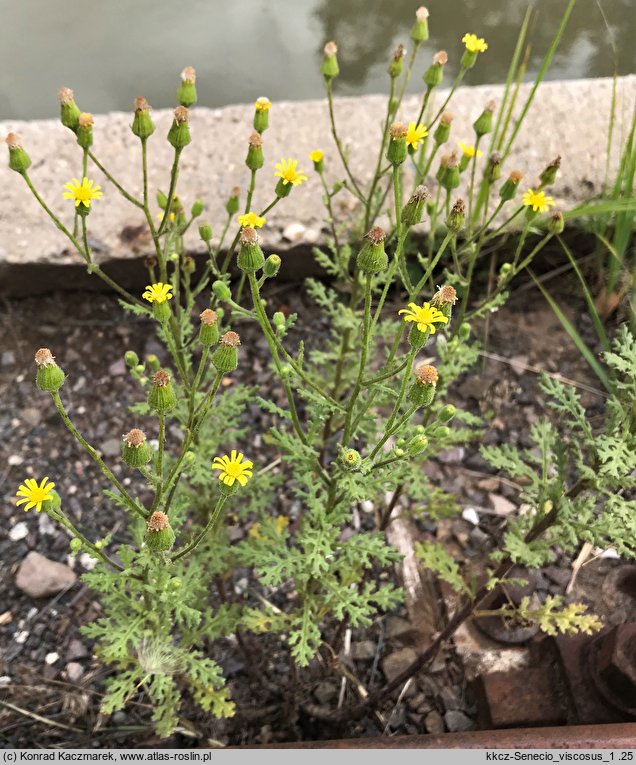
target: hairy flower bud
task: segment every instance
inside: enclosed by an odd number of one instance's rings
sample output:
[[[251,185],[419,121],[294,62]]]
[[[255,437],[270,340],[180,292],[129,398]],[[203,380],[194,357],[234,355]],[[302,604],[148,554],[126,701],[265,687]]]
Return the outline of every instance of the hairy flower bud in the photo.
[[[423,79],[429,90],[439,86],[443,80],[443,68],[448,60],[447,52],[442,50],[436,53],[433,58],[433,62],[423,75]]]
[[[63,384],[65,379],[65,375],[63,371],[57,364],[54,357],[48,348],[40,348],[35,355],[35,360],[37,367],[36,380],[36,384],[39,389],[45,392],[53,393],[58,391]]]
[[[209,244],[212,238],[212,230],[211,226],[208,222],[204,222],[199,225],[198,230],[200,238],[207,244]]]
[[[167,552],[173,547],[175,540],[175,535],[170,525],[168,517],[164,512],[156,511],[150,517],[147,523],[147,528],[145,537],[145,541],[148,548],[154,552]]]
[[[409,35],[416,45],[428,40],[429,36],[428,20],[429,14],[427,7],[422,6],[417,9],[415,14],[416,18]]]
[[[138,468],[145,466],[150,460],[152,456],[152,451],[147,442],[144,432],[140,429],[134,428],[123,436],[122,445],[122,456],[123,460],[129,467]]]
[[[93,145],[93,133],[94,119],[91,113],[80,113],[78,120],[78,127],[76,132],[77,138],[77,142],[84,150],[88,150]]]
[[[414,191],[412,195],[402,210],[401,215],[401,221],[408,227],[416,225],[421,222],[426,202],[430,197],[427,187],[420,185]]]
[[[214,310],[207,308],[200,315],[200,322],[199,341],[201,345],[208,348],[217,343],[219,338],[218,316]]]
[[[548,225],[548,230],[550,234],[556,235],[561,234],[564,229],[564,220],[562,212],[558,210],[554,210],[551,214],[549,218]]]
[[[416,456],[424,452],[428,446],[428,439],[425,435],[419,434],[409,440],[406,446],[407,454],[412,457]]]
[[[448,141],[450,134],[453,117],[452,113],[445,111],[442,115],[433,136],[435,142],[438,146]]]
[[[449,404],[444,406],[438,413],[437,418],[441,423],[447,423],[452,420],[455,415],[457,411],[455,406]]]
[[[58,98],[60,102],[60,119],[62,124],[70,129],[76,133],[79,123],[80,111],[74,100],[74,93],[69,87],[62,87],[58,93]]]
[[[235,332],[229,331],[220,338],[219,344],[213,353],[211,359],[212,364],[218,372],[226,373],[234,371],[238,365],[238,347],[240,344],[240,336]]]
[[[196,70],[191,66],[186,66],[181,73],[181,83],[177,92],[177,99],[183,107],[191,107],[197,102],[196,81]]]
[[[462,199],[458,199],[453,206],[449,215],[446,220],[446,225],[450,231],[456,234],[464,227],[465,215],[465,203]]]
[[[331,41],[324,46],[324,58],[321,67],[321,72],[326,81],[329,81],[339,75],[339,69],[337,57],[338,48],[335,42]]]
[[[268,117],[271,104],[270,100],[266,97],[259,97],[254,104],[255,110],[253,124],[254,130],[260,134],[261,134],[269,127]]]
[[[489,184],[491,184],[498,180],[501,176],[501,166],[502,158],[500,154],[495,152],[489,156],[485,174],[486,179]]]
[[[189,110],[184,106],[179,106],[174,109],[174,116],[173,121],[167,136],[168,141],[176,150],[180,150],[186,147],[191,141],[191,137],[189,123]]]
[[[386,269],[388,265],[388,257],[385,251],[384,240],[385,242],[385,233],[380,227],[374,227],[364,237],[365,240],[358,254],[356,263],[361,272],[365,274],[372,275],[376,274]]]
[[[262,268],[265,262],[265,258],[262,250],[258,242],[259,238],[255,228],[246,225],[241,231],[240,238],[240,248],[237,260],[237,264],[240,269],[247,273],[253,273]]]
[[[251,171],[255,171],[261,168],[264,163],[264,158],[262,146],[263,144],[263,140],[258,132],[255,132],[251,134],[248,145],[248,152],[245,162],[247,166]]]
[[[263,273],[267,278],[271,278],[275,277],[278,273],[280,269],[281,265],[281,260],[280,256],[276,254],[271,254],[273,255],[268,256],[263,267]]]
[[[152,375],[152,384],[148,394],[147,402],[150,408],[159,413],[164,413],[173,409],[176,404],[176,396],[172,386],[170,374],[164,370],[160,369]]]
[[[550,162],[542,172],[540,176],[541,186],[550,186],[554,184],[559,169],[561,164],[561,157],[558,156]]]
[[[445,285],[438,288],[438,290],[433,296],[430,303],[437,308],[450,320],[452,315],[452,310],[454,305],[457,301],[457,294],[455,288],[450,285]]]
[[[398,166],[406,160],[407,152],[406,136],[408,131],[407,126],[399,122],[391,124],[390,130],[390,134],[387,151],[387,159],[393,166]]]
[[[125,352],[124,357],[125,362],[128,367],[132,369],[136,368],[139,364],[139,358],[136,352],[130,350]]]
[[[412,384],[407,394],[410,402],[420,407],[425,407],[430,406],[434,399],[436,387],[439,376],[436,367],[425,364],[421,364],[415,370],[415,380]]]
[[[214,294],[219,301],[224,302],[231,300],[231,291],[229,286],[224,282],[220,280],[216,280],[212,285],[212,290]]]
[[[238,211],[240,202],[239,201],[240,191],[240,187],[233,187],[231,191],[228,199],[225,206],[227,213],[231,216],[235,215]]]
[[[155,126],[150,115],[150,106],[144,97],[137,97],[135,100],[135,105],[133,121],[131,128],[133,134],[140,138],[141,140],[145,140],[153,134],[155,130]]]
[[[396,49],[388,66],[387,71],[389,75],[392,79],[396,79],[401,75],[403,68],[403,61],[405,54],[405,48],[401,43]]]
[[[31,164],[31,160],[22,145],[21,138],[15,133],[12,132],[7,135],[5,140],[7,144],[9,152],[9,165],[10,169],[21,174],[25,173]]]
[[[487,102],[482,113],[473,124],[473,127],[477,137],[480,138],[484,135],[492,132],[492,123],[493,113],[496,107],[496,103],[493,99]]]
[[[460,160],[456,153],[452,152],[451,154],[442,156],[440,160],[440,167],[436,177],[442,187],[449,192],[456,188],[460,185]]]
[[[347,471],[351,471],[359,469],[362,460],[359,452],[353,449],[348,449],[342,453],[341,458],[341,463]]]
[[[500,189],[499,194],[502,201],[510,201],[515,197],[519,185],[524,175],[519,171],[513,170]]]

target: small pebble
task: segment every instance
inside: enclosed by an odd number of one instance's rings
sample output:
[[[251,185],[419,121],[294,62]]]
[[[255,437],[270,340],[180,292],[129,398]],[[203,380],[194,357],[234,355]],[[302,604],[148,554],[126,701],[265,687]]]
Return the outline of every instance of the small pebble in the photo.
[[[8,458],[7,462],[9,466],[18,466],[23,465],[24,459],[21,455],[15,454],[11,454]]]
[[[29,531],[27,524],[24,522],[19,522],[13,526],[9,532],[8,537],[13,541],[19,541],[23,539],[28,535]]]
[[[29,631],[24,630],[23,631],[17,632],[14,637],[15,642],[21,645],[25,643],[29,635]]]
[[[66,674],[70,682],[76,682],[80,680],[84,673],[84,669],[82,665],[77,662],[69,662],[66,666]]]
[[[480,519],[478,514],[474,508],[469,507],[462,511],[462,518],[466,521],[474,525],[479,524]]]
[[[59,654],[56,652],[52,652],[45,655],[45,663],[49,665],[52,665],[57,662],[59,658]]]

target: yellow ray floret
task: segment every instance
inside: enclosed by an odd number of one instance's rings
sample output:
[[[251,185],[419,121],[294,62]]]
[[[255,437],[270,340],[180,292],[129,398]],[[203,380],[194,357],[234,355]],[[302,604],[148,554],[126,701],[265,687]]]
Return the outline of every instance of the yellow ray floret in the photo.
[[[529,187],[524,194],[522,199],[524,206],[531,206],[533,211],[542,213],[548,211],[549,207],[555,205],[554,199],[550,196],[546,195],[543,191],[535,191]]]
[[[414,122],[410,122],[407,129],[406,140],[407,145],[412,146],[413,150],[417,150],[420,142],[424,138],[428,135],[428,130],[424,125]]]
[[[68,190],[62,194],[65,199],[71,199],[75,201],[76,208],[82,203],[86,208],[90,208],[91,199],[100,199],[103,193],[100,186],[93,184],[95,183],[84,176],[81,182],[76,178],[74,178],[63,186]]]
[[[304,181],[308,180],[306,175],[302,171],[298,171],[297,168],[298,161],[290,158],[286,160],[281,158],[281,162],[275,165],[276,171],[274,174],[275,177],[280,177],[284,185],[291,183],[293,186],[299,185]]]
[[[238,222],[240,226],[244,227],[249,226],[253,228],[258,228],[263,226],[266,222],[266,218],[259,216],[253,212],[249,212],[238,216]]]
[[[466,144],[460,141],[459,145],[462,151],[465,156],[471,158],[475,156],[479,157],[483,156],[483,151],[479,150],[476,150],[474,146]]]
[[[461,41],[465,44],[466,50],[472,53],[484,52],[488,49],[488,45],[483,38],[479,38],[474,34],[466,33]]]
[[[312,151],[309,155],[310,160],[315,163],[320,162],[323,158],[324,154],[322,150],[317,149]]]
[[[407,309],[402,309],[397,313],[404,314],[404,322],[415,322],[419,331],[423,333],[428,330],[432,334],[436,332],[435,322],[445,324],[448,322],[448,318],[441,313],[437,308],[433,307],[427,301],[420,307],[413,303],[409,303]]]
[[[26,479],[24,483],[20,485],[16,494],[16,505],[19,506],[25,504],[24,510],[27,511],[31,508],[35,508],[37,513],[41,511],[43,502],[53,499],[52,489],[56,486],[54,483],[49,481],[48,477],[44,477],[39,485],[35,479],[31,478]]]
[[[151,303],[158,303],[160,304],[172,299],[172,286],[161,282],[147,285],[146,290],[143,294],[142,297]]]
[[[255,101],[254,106],[257,111],[268,111],[272,104],[270,100],[266,97],[260,97]]]
[[[225,455],[219,457],[215,457],[212,463],[213,470],[220,470],[219,480],[228,486],[232,486],[236,480],[244,487],[248,480],[252,475],[253,462],[249,460],[244,460],[244,454],[232,449],[231,456]]]

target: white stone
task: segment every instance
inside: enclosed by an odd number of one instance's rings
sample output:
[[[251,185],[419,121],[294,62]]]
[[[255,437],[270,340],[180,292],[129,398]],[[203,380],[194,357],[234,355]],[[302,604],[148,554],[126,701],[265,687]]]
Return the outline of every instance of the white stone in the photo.
[[[89,571],[93,569],[98,563],[98,559],[93,557],[87,553],[82,553],[79,557],[79,561],[83,568]]]
[[[13,541],[19,541],[25,538],[28,534],[28,525],[24,522],[17,522],[11,529],[8,534],[9,538]]]
[[[468,507],[462,511],[462,518],[468,522],[474,525],[478,524],[480,520],[479,516],[476,510],[472,507]]]
[[[59,658],[59,654],[56,652],[52,652],[45,655],[45,663],[49,665],[53,665],[57,662]]]
[[[17,632],[14,637],[15,642],[19,644],[24,644],[26,641],[30,633],[28,631],[24,630],[23,631]]]
[[[20,466],[24,461],[24,456],[13,454],[9,456],[7,461],[9,466]]]

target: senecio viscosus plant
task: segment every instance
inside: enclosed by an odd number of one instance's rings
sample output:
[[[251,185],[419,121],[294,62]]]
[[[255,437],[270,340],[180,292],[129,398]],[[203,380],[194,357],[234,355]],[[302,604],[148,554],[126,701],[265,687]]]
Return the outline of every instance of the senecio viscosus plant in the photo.
[[[561,212],[541,217],[555,203],[544,191],[555,181],[559,160],[549,163],[537,183],[514,202],[523,174],[514,169],[498,187],[504,157],[494,151],[476,174],[484,138],[493,131],[494,103],[488,103],[474,123],[474,140],[455,149],[448,103],[460,82],[488,46],[484,40],[467,33],[457,79],[439,107],[432,107],[448,56],[441,50],[425,70],[421,109],[413,121],[399,121],[403,93],[428,32],[428,12],[420,7],[411,31],[412,51],[405,71],[401,46],[388,64],[390,91],[372,182],[365,186],[353,173],[335,122],[332,87],[339,70],[335,43],[327,43],[322,67],[335,146],[344,174],[318,148],[310,154],[316,181],[321,184],[331,240],[315,257],[333,281],[307,280],[307,292],[329,320],[330,336],[308,348],[291,346],[288,336],[298,316],[269,311],[264,287],[280,273],[281,257],[262,253],[258,232],[271,213],[308,180],[293,158],[277,162],[271,203],[257,213],[251,206],[256,183],[265,176],[264,138],[272,105],[266,97],[257,98],[247,152],[248,190],[242,204],[238,187],[227,198],[225,227],[217,241],[205,221],[197,229],[210,258],[201,276],[184,248],[184,234],[205,209],[197,199],[188,212],[177,192],[180,159],[191,143],[190,116],[197,99],[194,68],[184,68],[168,139],[175,153],[165,193],[158,192],[159,220],[152,209],[146,159],[156,130],[146,99],[137,98],[131,128],[139,140],[143,194],[135,197],[102,165],[93,146],[93,116],[80,111],[69,88],[60,90],[61,120],[79,144],[81,172],[63,188],[75,214],[68,225],[49,208],[29,176],[30,160],[18,135],[7,136],[10,167],[21,175],[39,204],[95,274],[117,292],[124,309],[155,322],[166,360],[127,353],[125,359],[140,398],[121,444],[121,458],[132,480],[127,487],[73,422],[64,399],[65,374],[51,350],[42,347],[35,355],[38,388],[50,395],[66,427],[100,469],[108,486],[104,494],[129,520],[129,543],[115,547],[110,537],[91,539],[75,523],[50,479],[27,478],[17,491],[17,505],[45,512],[70,532],[72,554],[86,553],[98,561],[83,581],[101,596],[103,616],[82,631],[97,641],[97,655],[113,669],[101,708],[106,714],[121,708],[142,688],[153,705],[157,732],[168,736],[178,722],[182,692],[216,716],[233,715],[234,707],[218,664],[210,657],[212,641],[223,636],[268,633],[284,636],[292,662],[306,668],[329,635],[336,646],[344,624],[359,628],[400,602],[401,592],[386,573],[401,556],[385,539],[401,495],[434,514],[438,495],[421,468],[427,457],[474,436],[479,419],[443,401],[448,388],[478,357],[468,321],[495,311],[505,300],[507,284],[564,225]],[[467,598],[434,645],[401,678],[423,666],[438,644],[478,607],[486,591],[503,582],[513,562],[542,565],[556,543],[568,551],[583,537],[633,553],[625,500],[614,493],[634,455],[613,453],[612,428],[624,428],[618,390],[602,450],[571,390],[552,384],[549,391],[578,424],[584,439],[564,442],[547,422],[532,429],[542,458],[505,448],[488,454],[496,466],[528,478],[527,500],[535,510],[511,522],[496,556],[500,561],[484,585],[471,585],[445,550],[433,544],[421,545],[419,556]],[[110,194],[120,194],[144,215],[155,253],[146,260],[150,283],[141,296],[131,294],[105,274],[93,257],[87,228],[109,196],[88,176],[89,163],[105,176]],[[250,356],[250,347],[241,347],[240,328],[251,323],[259,327],[270,349],[271,369],[284,391],[285,407],[258,396],[253,386],[221,384]],[[514,255],[501,266],[495,288],[469,303],[473,268],[495,235],[516,218],[524,220]],[[552,602],[542,607],[519,606],[521,617],[538,619],[546,629],[593,630],[599,623],[580,606]],[[265,440],[273,459],[257,465],[248,448],[254,441],[242,413],[256,401],[276,421]],[[343,193],[356,200],[359,219],[349,229],[335,217],[334,198]],[[374,501],[375,518],[352,532],[352,511],[361,500]],[[282,485],[300,508],[293,518],[271,512]],[[245,539],[231,542],[225,521],[229,512],[251,526]],[[417,251],[412,229],[426,217],[430,228],[423,252]],[[252,571],[252,585],[236,589],[238,569]],[[467,204],[454,196],[463,175],[469,179]],[[377,225],[378,216],[387,209],[393,222],[387,231]],[[570,486],[566,455],[570,455],[579,481]],[[389,291],[400,296],[401,306],[388,309]],[[153,500],[142,504],[138,495],[151,489]],[[495,229],[493,221],[503,210],[506,220]],[[524,243],[540,233],[529,253]],[[234,264],[241,278],[229,279]]]

